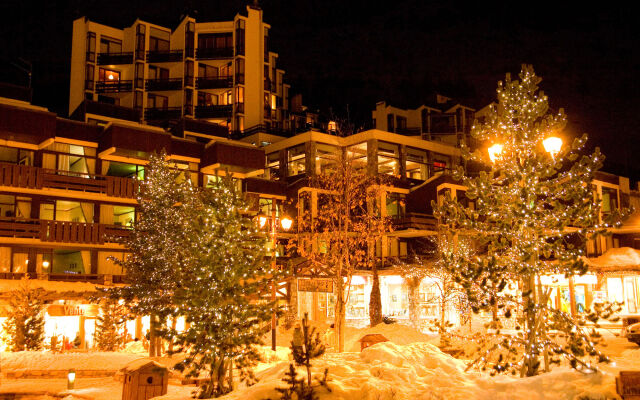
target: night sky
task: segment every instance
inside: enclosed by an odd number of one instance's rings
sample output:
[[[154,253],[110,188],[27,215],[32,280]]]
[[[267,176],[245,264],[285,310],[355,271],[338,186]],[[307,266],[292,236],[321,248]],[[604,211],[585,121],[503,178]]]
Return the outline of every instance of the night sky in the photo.
[[[515,75],[523,62],[533,64],[537,74],[543,77],[542,88],[549,97],[553,110],[563,106],[570,120],[568,134],[589,133],[591,145],[598,145],[608,158],[605,170],[640,179],[640,139],[638,118],[639,26],[630,5],[600,3],[600,8],[581,2],[578,8],[564,2],[544,3],[533,1],[494,5],[483,1],[467,6],[456,2],[398,1],[394,2],[261,0],[266,22],[271,23],[271,49],[279,53],[279,61],[294,92],[302,92],[305,105],[346,118],[347,114],[356,126],[369,127],[371,111],[377,101],[415,107],[436,91],[479,108],[494,99],[496,84],[508,71]],[[3,35],[0,40],[3,60],[21,57],[33,62],[34,103],[45,106],[62,115],[67,114],[72,19],[84,15],[95,21],[121,28],[131,25],[136,17],[174,29],[185,12],[202,21],[226,20],[245,8],[246,1],[115,0],[111,1],[80,0],[43,2],[4,0],[0,6]]]

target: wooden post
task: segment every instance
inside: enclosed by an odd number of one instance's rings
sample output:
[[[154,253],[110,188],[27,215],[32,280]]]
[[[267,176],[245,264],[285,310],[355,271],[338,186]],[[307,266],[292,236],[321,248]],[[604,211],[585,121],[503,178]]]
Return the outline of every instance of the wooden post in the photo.
[[[568,278],[569,282],[569,288],[570,304],[570,308],[571,316],[575,316],[577,312],[576,308],[575,293],[574,280],[572,276]]]

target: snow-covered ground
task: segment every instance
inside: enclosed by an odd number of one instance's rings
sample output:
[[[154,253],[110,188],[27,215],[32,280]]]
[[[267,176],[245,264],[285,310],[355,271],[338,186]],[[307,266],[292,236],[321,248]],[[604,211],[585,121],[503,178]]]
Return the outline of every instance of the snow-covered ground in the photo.
[[[455,399],[471,400],[476,399],[504,400],[545,399],[616,399],[614,377],[619,370],[639,369],[640,347],[616,336],[612,332],[604,331],[608,345],[606,349],[614,361],[611,365],[603,366],[601,374],[584,375],[564,367],[556,368],[550,373],[523,379],[504,376],[491,377],[487,374],[473,371],[465,372],[466,363],[441,352],[433,343],[439,342],[437,336],[423,334],[403,325],[393,324],[364,329],[348,329],[345,343],[346,353],[328,353],[313,362],[313,374],[319,377],[327,367],[330,393],[323,388],[318,389],[319,399],[363,400],[408,399],[426,400]],[[75,390],[67,392],[65,379],[1,379],[0,393],[23,392],[40,393],[39,400],[50,399],[46,393],[69,400],[89,399],[102,400],[120,399],[123,384],[111,378],[77,379]],[[81,368],[89,365],[94,369],[119,369],[129,362],[144,356],[136,353],[81,353],[56,354],[44,353],[2,353],[2,371],[18,368]],[[289,364],[289,350],[280,345],[275,352],[265,346],[262,350],[265,360],[256,370],[260,383],[248,388],[242,387],[222,399],[229,400],[279,399],[275,387],[285,387],[282,378]],[[195,387],[170,384],[168,393],[157,400],[189,400]],[[367,333],[380,333],[391,341],[378,344],[359,352],[360,344],[356,341]],[[291,332],[280,332],[279,343],[284,344]]]

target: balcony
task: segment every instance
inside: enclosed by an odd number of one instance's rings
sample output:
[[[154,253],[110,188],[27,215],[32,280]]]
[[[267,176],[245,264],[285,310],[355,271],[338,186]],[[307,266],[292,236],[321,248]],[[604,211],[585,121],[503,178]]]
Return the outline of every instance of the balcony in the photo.
[[[41,189],[45,188],[75,191],[102,194],[109,196],[134,199],[137,194],[139,184],[137,180],[126,178],[109,176],[85,174],[63,171],[48,170],[37,167],[3,163],[0,163],[0,186],[16,187],[32,189]]]
[[[182,78],[172,78],[170,79],[147,79],[145,83],[145,90],[150,91],[167,91],[182,90]]]
[[[229,137],[229,131],[227,126],[225,126],[201,120],[197,120],[192,118],[184,118],[173,126],[172,133],[176,136],[184,138],[185,132],[193,132],[213,136],[227,138]]]
[[[227,47],[225,48],[198,48],[196,51],[196,59],[198,60],[219,59],[223,59],[232,58],[234,54],[234,50],[233,47]]]
[[[401,217],[393,220],[394,229],[397,230],[411,229],[422,230],[436,230],[436,219],[431,215],[422,213],[410,212]]]
[[[145,120],[150,121],[162,121],[172,119],[180,119],[182,115],[182,107],[168,107],[164,108],[146,108],[144,114]]]
[[[147,51],[146,56],[146,61],[149,63],[180,62],[183,61],[183,50],[156,50],[154,51]]]
[[[9,218],[4,217],[0,219],[0,237],[18,238],[25,239],[38,239],[44,242],[48,242],[82,244],[94,244],[115,243],[121,239],[127,237],[131,234],[131,230],[123,228],[119,226],[94,223],[87,223],[33,219]]]
[[[27,102],[31,102],[32,96],[32,89],[28,87],[10,84],[4,82],[0,82],[0,97],[10,98]]]
[[[139,122],[141,117],[139,110],[128,107],[121,106],[89,100],[84,100],[76,109],[71,116],[72,119],[83,121],[86,119],[86,114],[93,114],[118,119]]]
[[[110,65],[133,64],[133,52],[121,52],[119,53],[99,53],[97,59],[97,65]]]
[[[232,105],[212,105],[210,106],[196,106],[195,113],[196,118],[231,118],[232,110]]]
[[[91,274],[54,273],[34,273],[30,272],[28,274],[31,279],[36,279],[52,281],[75,282],[88,282],[102,285],[119,284],[123,284],[127,283],[126,275]],[[0,275],[0,279],[13,280],[22,280],[26,273],[6,272],[2,272]]]
[[[233,76],[220,76],[218,77],[198,77],[196,80],[196,89],[207,89],[230,88],[233,86]]]
[[[132,92],[132,80],[120,80],[116,81],[96,81],[96,93],[111,93]]]

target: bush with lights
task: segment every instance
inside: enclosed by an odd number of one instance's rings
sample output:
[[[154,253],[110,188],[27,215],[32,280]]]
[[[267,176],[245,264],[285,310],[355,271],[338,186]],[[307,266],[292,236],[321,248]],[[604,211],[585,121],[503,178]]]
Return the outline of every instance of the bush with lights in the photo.
[[[516,335],[502,335],[471,364],[496,373],[508,372],[525,376],[535,375],[564,360],[576,369],[587,372],[597,371],[596,363],[608,360],[596,346],[599,336],[595,330],[598,319],[611,317],[615,307],[611,305],[599,306],[577,318],[550,306],[550,289],[541,285],[540,275],[563,274],[568,278],[586,273],[587,267],[582,259],[586,242],[620,223],[621,214],[613,211],[604,222],[600,217],[600,201],[594,198],[591,183],[595,173],[602,165],[603,157],[597,148],[592,155],[581,155],[587,136],[575,139],[571,145],[562,145],[561,133],[566,123],[564,111],[550,113],[547,96],[538,90],[540,79],[529,65],[522,68],[519,80],[512,80],[509,75],[497,87],[498,100],[484,122],[472,126],[472,137],[491,144],[490,150],[462,151],[466,160],[484,163],[487,167],[474,177],[466,176],[461,168],[453,174],[467,187],[466,197],[476,204],[474,208],[467,207],[448,195],[441,205],[434,204],[436,217],[451,236],[466,236],[474,239],[484,251],[480,254],[460,260],[454,272],[458,281],[465,289],[476,311],[503,308],[505,317],[517,318]],[[515,294],[505,289],[513,281],[519,284]]]

